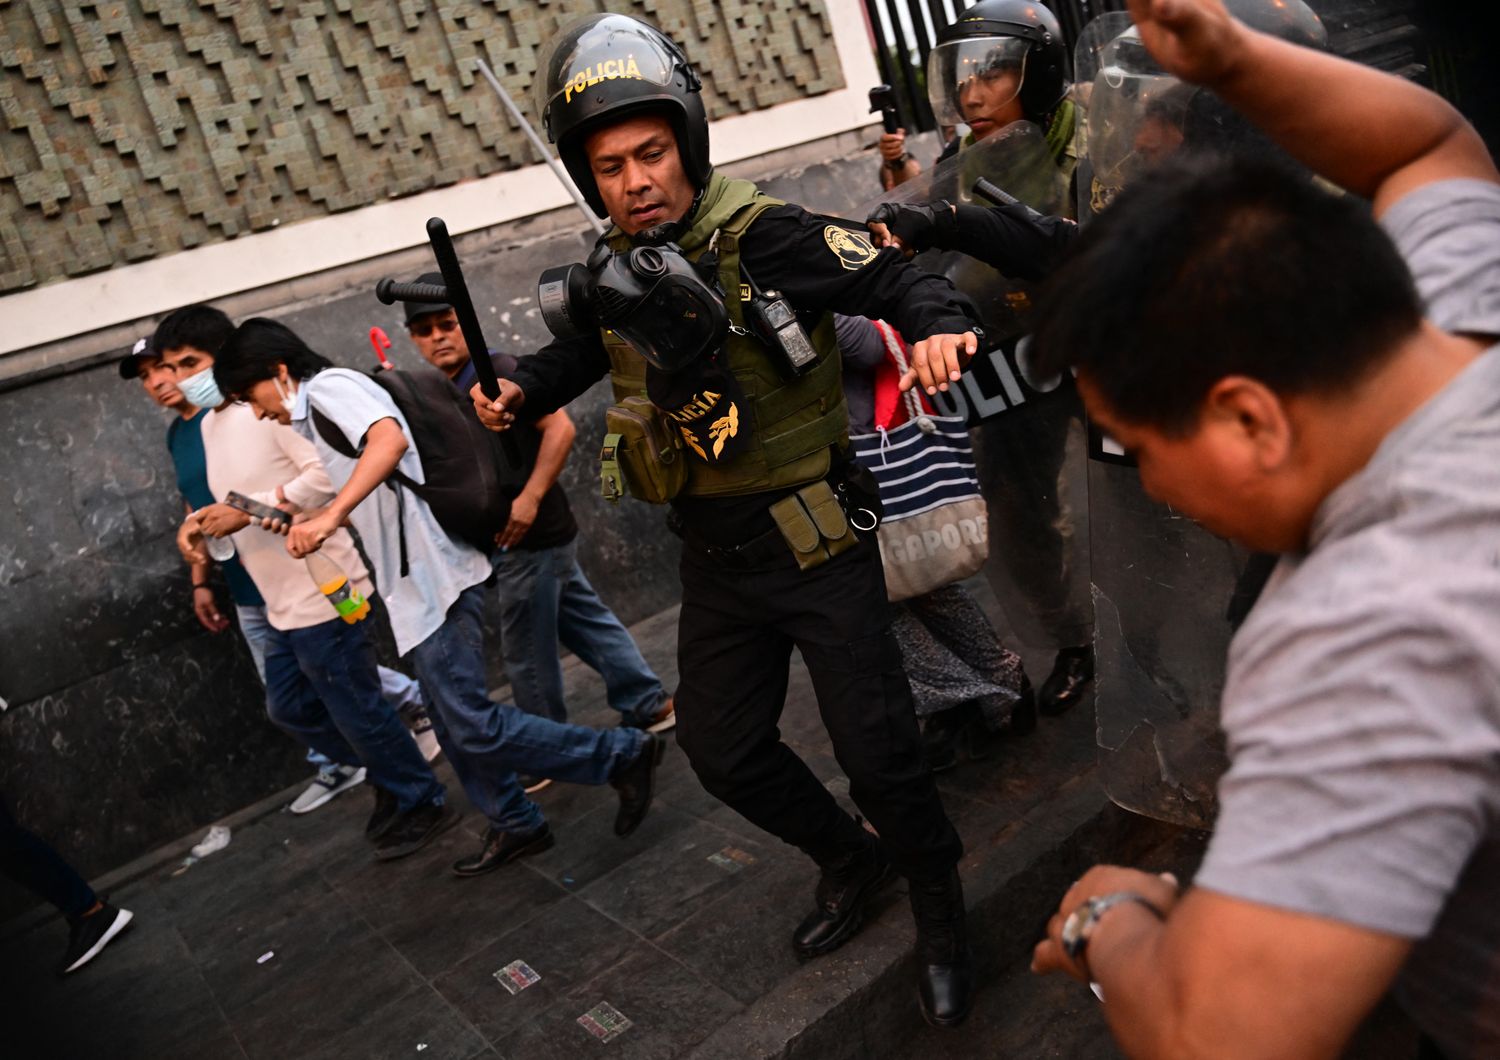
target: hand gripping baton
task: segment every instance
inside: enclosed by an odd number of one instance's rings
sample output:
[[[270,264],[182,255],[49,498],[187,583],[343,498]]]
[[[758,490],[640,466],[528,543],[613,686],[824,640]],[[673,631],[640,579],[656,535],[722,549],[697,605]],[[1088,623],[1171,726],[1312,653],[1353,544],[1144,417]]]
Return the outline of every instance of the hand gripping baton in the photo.
[[[444,284],[402,283],[386,278],[377,283],[376,296],[384,305],[400,301],[450,305],[457,316],[482,393],[492,401],[499,396],[499,385],[484,337],[450,236],[443,220],[434,216],[427,221],[426,229],[435,258],[444,280]],[[514,472],[519,475],[524,466],[518,444],[511,434],[504,432],[499,435],[503,451]]]

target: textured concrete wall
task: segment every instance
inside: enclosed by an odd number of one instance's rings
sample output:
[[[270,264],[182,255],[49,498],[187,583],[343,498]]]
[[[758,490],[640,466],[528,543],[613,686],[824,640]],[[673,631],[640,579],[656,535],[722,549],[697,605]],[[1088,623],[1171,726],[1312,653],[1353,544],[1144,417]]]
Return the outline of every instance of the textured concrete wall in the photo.
[[[101,270],[534,163],[533,150],[498,108],[472,94],[475,58],[484,58],[523,107],[529,103],[538,49],[562,20],[603,8],[641,15],[684,44],[703,76],[709,116],[715,119],[837,89],[844,85],[824,0],[638,0],[634,3],[478,0],[402,0],[398,3],[298,0],[223,3],[204,0],[57,0],[49,3],[0,3],[0,231],[0,293]]]
[[[172,541],[182,507],[164,445],[165,415],[107,365],[0,393],[0,693],[11,706],[0,718],[0,789],[23,821],[48,837],[90,873],[104,870],[310,774],[298,748],[264,720],[262,693],[238,633],[210,636],[192,618],[188,575]],[[630,501],[612,507],[598,497],[596,460],[609,388],[603,382],[570,406],[580,433],[563,479],[582,528],[581,563],[607,602],[629,623],[677,601],[676,543],[663,526],[663,510]],[[540,269],[587,255],[576,213],[508,225],[460,240],[459,249],[491,345],[525,354],[546,340],[533,301]],[[281,304],[225,305],[236,318],[255,313],[280,318],[339,364],[362,368],[373,360],[366,336],[377,323],[391,334],[396,362],[416,360],[400,325],[399,308],[379,305],[371,293],[374,277],[387,273],[407,278],[431,268],[430,256],[411,253],[285,287]],[[769,175],[767,191],[827,211],[847,212],[873,188],[873,163],[852,134],[822,145],[823,157],[847,159]],[[494,640],[488,657],[495,685],[504,681]],[[0,918],[18,896],[0,885]],[[765,176],[767,163],[732,169],[740,175]]]

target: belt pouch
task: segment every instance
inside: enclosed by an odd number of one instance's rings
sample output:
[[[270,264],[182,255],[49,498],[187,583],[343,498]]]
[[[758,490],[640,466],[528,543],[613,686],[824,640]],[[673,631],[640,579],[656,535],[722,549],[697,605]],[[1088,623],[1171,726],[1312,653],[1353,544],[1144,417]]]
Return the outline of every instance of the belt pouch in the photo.
[[[857,540],[835,496],[826,481],[819,480],[778,501],[769,508],[770,514],[802,570],[812,569],[856,544]]]
[[[629,495],[650,503],[664,504],[676,497],[687,484],[688,468],[679,432],[647,398],[631,396],[606,410],[606,447],[601,454],[604,497],[618,501],[620,478]]]

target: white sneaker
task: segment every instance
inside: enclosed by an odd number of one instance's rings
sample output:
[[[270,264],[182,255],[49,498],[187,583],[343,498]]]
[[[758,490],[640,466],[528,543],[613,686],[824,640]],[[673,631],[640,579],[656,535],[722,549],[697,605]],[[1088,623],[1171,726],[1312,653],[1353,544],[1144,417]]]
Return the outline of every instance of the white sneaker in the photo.
[[[434,761],[443,753],[430,720],[425,711],[405,719],[410,733],[418,748],[428,764]]]
[[[336,796],[362,783],[367,775],[364,767],[330,766],[322,768],[309,787],[288,807],[292,813],[303,814],[319,808]]]

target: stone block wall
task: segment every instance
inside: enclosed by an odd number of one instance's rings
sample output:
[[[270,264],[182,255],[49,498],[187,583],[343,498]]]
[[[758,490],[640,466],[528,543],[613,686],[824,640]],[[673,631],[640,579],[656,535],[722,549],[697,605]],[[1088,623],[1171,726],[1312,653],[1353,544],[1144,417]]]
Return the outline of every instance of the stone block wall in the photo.
[[[209,635],[192,615],[188,573],[172,541],[183,510],[164,440],[168,417],[109,363],[0,392],[0,694],[10,705],[0,716],[0,792],[23,823],[43,834],[90,875],[106,870],[310,775],[300,749],[265,720],[261,688],[237,630]],[[613,506],[599,497],[597,457],[609,387],[602,382],[569,406],[579,433],[562,479],[580,525],[579,560],[602,597],[629,624],[678,601],[677,542],[664,527],[664,510],[629,500]],[[541,269],[585,257],[592,240],[572,210],[460,237],[458,247],[487,339],[493,346],[525,355],[547,339],[533,300]],[[401,328],[400,306],[382,306],[371,293],[379,275],[410,279],[434,266],[425,248],[285,285],[280,302],[224,303],[232,316],[265,315],[279,319],[340,365],[364,369],[373,362],[368,329],[380,325],[393,339],[392,360],[411,365],[418,357]],[[822,146],[823,164],[741,163],[729,172],[757,179],[770,194],[848,216],[875,191],[875,162],[851,134]],[[492,688],[505,683],[493,621],[488,661]],[[20,891],[0,881],[0,921],[24,899]],[[395,664],[387,636],[382,661]]]
[[[476,92],[475,58],[484,58],[522,107],[528,109],[539,49],[563,20],[604,8],[642,16],[682,43],[703,76],[709,116],[715,119],[837,89],[844,83],[824,0],[645,0],[611,4],[553,0],[254,0],[53,0],[0,4],[0,293],[105,269],[535,163],[534,151],[483,86]]]

